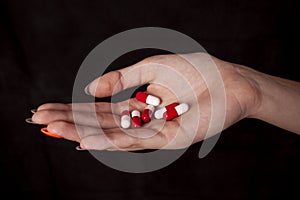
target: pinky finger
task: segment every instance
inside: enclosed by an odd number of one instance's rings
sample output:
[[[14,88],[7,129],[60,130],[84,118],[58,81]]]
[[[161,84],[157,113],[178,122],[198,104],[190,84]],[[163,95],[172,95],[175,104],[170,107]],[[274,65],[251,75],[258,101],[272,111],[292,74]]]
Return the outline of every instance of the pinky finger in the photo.
[[[91,135],[86,137],[82,138],[80,145],[82,149],[97,150],[125,150],[123,151],[131,150],[154,149],[159,149],[163,147],[167,142],[167,140],[165,136],[159,132],[155,134],[153,134],[153,130],[149,129],[139,129],[137,130],[130,130],[131,132],[129,135],[120,130],[106,134]],[[143,135],[143,138],[136,137],[139,135]],[[145,137],[145,135],[152,135],[151,137]]]

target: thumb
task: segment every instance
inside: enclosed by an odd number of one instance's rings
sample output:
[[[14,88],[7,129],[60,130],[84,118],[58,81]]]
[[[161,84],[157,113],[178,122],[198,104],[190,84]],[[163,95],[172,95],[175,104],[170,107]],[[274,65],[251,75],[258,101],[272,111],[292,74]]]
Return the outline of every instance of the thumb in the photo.
[[[111,96],[123,90],[136,86],[152,82],[155,78],[155,74],[156,68],[153,64],[142,62],[144,63],[138,63],[128,67],[118,70],[112,71],[92,81],[85,89],[85,93],[99,98]]]

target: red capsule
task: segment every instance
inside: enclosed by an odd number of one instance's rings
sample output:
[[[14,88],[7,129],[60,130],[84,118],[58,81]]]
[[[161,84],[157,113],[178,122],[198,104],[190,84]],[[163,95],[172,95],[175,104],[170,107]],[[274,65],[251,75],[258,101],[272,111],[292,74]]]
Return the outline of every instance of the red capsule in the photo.
[[[176,102],[171,104],[170,104],[166,106],[165,107],[166,111],[174,109],[175,107],[179,105],[180,104]]]
[[[178,104],[179,106],[179,103],[175,102],[176,103],[172,103],[160,109],[155,111],[154,116],[156,119],[162,119],[163,117],[163,115],[166,111],[174,109]]]
[[[177,105],[179,106],[174,107],[174,109],[166,111],[163,115],[164,119],[167,121],[169,121],[179,116],[188,111],[189,107],[188,104],[183,103],[181,104]]]
[[[142,113],[142,116],[141,117],[144,123],[147,123],[151,121],[151,118],[154,111],[154,106],[150,105],[146,106],[146,107]]]
[[[150,105],[157,106],[160,104],[160,100],[159,98],[149,94],[142,92],[138,92],[136,95],[136,99],[140,101]]]
[[[141,127],[142,123],[141,122],[140,112],[137,110],[133,110],[131,113],[131,117],[132,121],[131,122],[131,126],[132,128],[136,128]]]

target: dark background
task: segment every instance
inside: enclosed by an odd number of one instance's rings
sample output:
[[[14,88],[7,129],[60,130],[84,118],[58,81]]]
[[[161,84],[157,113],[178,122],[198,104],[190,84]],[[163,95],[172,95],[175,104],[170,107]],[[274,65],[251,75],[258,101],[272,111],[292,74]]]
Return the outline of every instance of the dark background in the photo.
[[[224,131],[212,152],[202,160],[197,157],[200,143],[194,145],[177,161],[158,171],[142,174],[131,174],[117,171],[108,167],[97,161],[89,152],[78,152],[73,148],[78,144],[64,140],[59,140],[45,136],[38,131],[40,127],[27,124],[23,120],[30,116],[30,110],[45,102],[71,102],[73,84],[77,72],[83,60],[95,46],[110,36],[128,29],[147,26],[156,26],[174,29],[188,35],[200,43],[210,54],[225,60],[249,66],[257,70],[274,75],[300,81],[300,76],[297,72],[299,56],[299,50],[296,44],[299,40],[299,33],[295,31],[299,23],[299,8],[294,1],[255,0],[167,1],[156,2],[152,1],[86,1],[80,0],[28,1],[9,0],[0,2],[0,50],[1,132],[0,165],[1,195],[29,197],[31,199],[272,199],[280,197],[286,199],[299,199],[300,140],[299,136],[255,119],[245,119]],[[124,59],[113,67],[117,68],[128,65],[151,54],[146,52]]]

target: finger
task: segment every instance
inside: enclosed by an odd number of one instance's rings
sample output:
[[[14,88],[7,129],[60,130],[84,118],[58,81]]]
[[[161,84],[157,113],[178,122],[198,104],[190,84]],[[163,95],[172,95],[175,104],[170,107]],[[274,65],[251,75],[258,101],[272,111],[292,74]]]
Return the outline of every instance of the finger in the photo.
[[[147,61],[143,61],[128,67],[118,70],[110,72],[96,79],[89,84],[85,89],[87,93],[100,98],[103,97],[111,96],[123,90],[131,87],[140,85],[152,82],[155,78],[155,72],[157,72],[157,68],[154,64]]]
[[[103,102],[87,103],[75,103],[71,104],[55,103],[50,103],[42,104],[42,105],[38,107],[37,111],[43,111],[47,110],[58,111],[73,111],[92,112],[98,112],[111,113],[120,115],[122,111],[126,109],[126,108],[130,110],[135,109],[142,110],[145,106],[145,104],[141,102],[136,100],[135,98],[131,98],[131,99],[116,103]]]
[[[80,142],[82,137],[83,138],[92,135],[97,135],[104,134],[104,130],[106,134],[109,134],[111,132],[113,132],[113,129],[109,129],[107,130],[103,129],[94,127],[84,126],[80,125],[76,125],[72,123],[63,121],[55,121],[48,124],[47,129],[48,131],[57,135],[61,136],[66,139],[78,142]]]
[[[114,132],[108,134],[94,135],[89,136],[82,138],[80,145],[82,149],[97,150],[113,149],[124,150],[128,149],[130,150],[135,149],[133,150],[144,149],[159,149],[163,147],[167,142],[166,138],[161,132],[157,132],[155,135],[151,129],[140,128],[138,129],[134,129],[126,130],[131,133],[124,133],[123,130],[119,129]],[[152,135],[152,137],[147,137],[148,135]]]
[[[134,98],[133,98],[117,103],[116,109],[117,107],[118,109],[118,111],[115,111],[116,113],[120,115],[123,112],[121,111],[128,110],[137,110],[141,111],[146,107],[145,103],[139,101]]]
[[[79,125],[91,126],[93,127],[110,128],[119,127],[120,121],[120,116],[109,113],[104,113],[96,112],[98,113],[90,112],[67,111],[47,110],[43,110],[36,112],[32,117],[32,121],[39,124],[48,124],[55,121],[64,121],[72,123],[75,123]]]
[[[147,87],[147,92],[151,94],[155,94],[156,93],[161,94],[160,99],[161,99],[161,103],[160,106],[164,106],[170,104],[170,103],[178,101],[178,99],[175,93],[174,93],[169,89],[163,86],[164,85],[156,84],[152,84]]]
[[[38,107],[37,111],[46,110],[63,110],[67,111],[70,110],[77,111],[94,112],[92,111],[101,112],[107,112],[111,113],[113,110],[117,110],[115,109],[115,105],[114,103],[104,102],[96,102],[92,103],[75,103],[71,104],[71,103],[66,104],[60,103],[49,103],[43,104]]]

